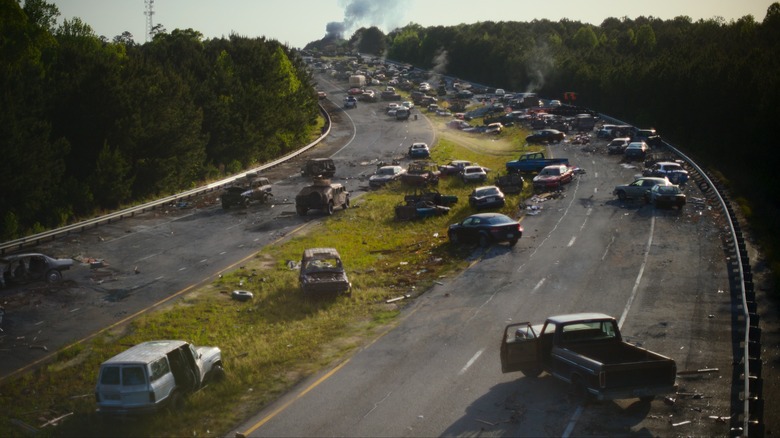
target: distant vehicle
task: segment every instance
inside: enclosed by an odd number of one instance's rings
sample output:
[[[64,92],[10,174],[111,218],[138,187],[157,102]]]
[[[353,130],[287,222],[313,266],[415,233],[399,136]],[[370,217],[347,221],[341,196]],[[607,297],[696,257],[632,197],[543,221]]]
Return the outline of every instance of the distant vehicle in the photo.
[[[407,108],[402,106],[398,108],[397,108],[395,112],[396,121],[397,120],[408,120],[410,116],[411,111]]]
[[[537,131],[526,137],[526,143],[551,143],[563,141],[565,138],[565,134],[559,130],[551,129],[543,129]]]
[[[441,174],[436,164],[432,162],[418,160],[410,163],[406,173],[401,176],[401,180],[404,184],[416,186],[437,185]]]
[[[572,168],[566,165],[558,164],[546,166],[533,178],[534,189],[538,190],[557,189],[561,189],[562,185],[572,182],[574,173]]]
[[[569,165],[569,160],[566,158],[546,158],[543,152],[530,152],[522,155],[516,160],[513,160],[506,163],[506,169],[508,173],[531,173],[540,171],[548,165],[561,164]]]
[[[615,195],[622,201],[629,199],[639,199],[647,201],[648,199],[650,190],[657,185],[661,185],[668,186],[673,184],[666,178],[664,177],[641,177],[628,184],[616,186],[612,193]]]
[[[317,92],[318,96],[318,99],[325,99],[327,97],[327,93],[323,91],[319,91]]]
[[[624,156],[628,159],[644,159],[649,149],[648,145],[644,142],[636,142],[632,141],[624,150]]]
[[[409,148],[408,152],[408,156],[413,159],[418,158],[430,158],[430,151],[427,143],[417,142],[412,144]]]
[[[675,207],[682,209],[686,203],[686,196],[678,185],[657,185],[651,188],[649,196],[649,201],[655,208],[661,208],[666,206],[671,207]]]
[[[620,138],[616,138],[610,141],[610,142],[607,146],[608,154],[624,154],[625,150],[630,142],[630,138],[626,137],[622,137]]]
[[[487,179],[487,174],[486,170],[481,166],[475,165],[471,165],[463,168],[461,172],[461,178],[464,183],[484,183]]]
[[[560,107],[562,104],[560,100],[550,100],[549,102],[549,106],[552,107]]]
[[[346,96],[344,100],[344,108],[356,108],[358,103],[357,99],[353,96]]]
[[[511,248],[515,245],[522,236],[523,229],[519,222],[501,213],[479,213],[470,216],[459,223],[450,225],[448,229],[448,237],[451,243],[455,244],[466,243],[478,243],[481,247],[486,247],[494,243],[507,242]]]
[[[471,127],[471,125],[467,122],[463,120],[455,119],[453,120],[452,120],[447,123],[447,127],[460,130]]]
[[[646,169],[642,172],[643,176],[648,176],[665,177],[669,179],[669,181],[675,184],[683,184],[688,181],[689,177],[688,171],[684,169],[680,163],[667,161],[661,161],[653,164],[651,167]]]
[[[383,166],[377,169],[376,173],[369,178],[369,186],[373,188],[379,188],[391,182],[400,180],[401,176],[407,171],[403,167],[396,165],[390,165],[386,166]]]
[[[233,206],[248,207],[252,202],[256,201],[263,204],[273,197],[272,190],[272,186],[269,179],[265,177],[261,177],[254,173],[249,173],[243,178],[236,180],[234,186],[227,187],[220,196],[221,204],[223,209],[228,209]]]
[[[349,86],[352,87],[363,88],[366,84],[366,79],[365,75],[353,75],[349,77]]]
[[[62,272],[70,269],[73,264],[73,259],[68,259],[54,258],[44,254],[38,253],[23,253],[19,254],[13,254],[0,257],[0,275],[3,275],[4,280],[3,284],[22,283],[44,280],[50,283],[59,283],[62,279]]]
[[[410,110],[414,108],[415,105],[414,102],[410,101],[405,101],[400,104]]]
[[[447,164],[438,166],[440,171],[443,176],[459,174],[465,167],[473,165],[471,161],[463,160],[452,160]]]
[[[505,206],[505,194],[496,186],[483,186],[474,189],[469,196],[469,202],[472,207],[478,210],[489,208],[499,208]]]
[[[632,137],[632,141],[640,142],[638,141],[644,142],[652,146],[657,146],[661,145],[662,141],[661,137],[658,134],[655,129],[649,128],[651,129],[637,129]]]
[[[336,167],[332,158],[313,158],[308,160],[301,169],[301,176],[309,176],[329,178],[333,177],[335,175]]]
[[[503,129],[503,125],[499,122],[494,122],[496,123],[491,123],[486,127],[485,132],[487,134],[499,134],[501,133]]]

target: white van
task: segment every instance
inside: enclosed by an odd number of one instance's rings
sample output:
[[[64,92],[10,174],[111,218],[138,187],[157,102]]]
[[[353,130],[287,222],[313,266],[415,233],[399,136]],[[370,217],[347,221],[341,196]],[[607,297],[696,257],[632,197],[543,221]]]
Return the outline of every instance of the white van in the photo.
[[[98,409],[101,413],[123,414],[152,412],[168,406],[178,410],[183,404],[183,398],[185,394],[198,390],[209,379],[223,377],[223,372],[220,348],[214,347],[196,347],[185,341],[169,340],[160,340],[141,343],[105,361],[101,365],[95,392]]]

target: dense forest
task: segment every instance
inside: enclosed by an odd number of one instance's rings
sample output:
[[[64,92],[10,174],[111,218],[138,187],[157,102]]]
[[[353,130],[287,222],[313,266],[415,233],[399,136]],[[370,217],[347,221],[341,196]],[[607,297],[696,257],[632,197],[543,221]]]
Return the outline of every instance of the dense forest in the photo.
[[[232,173],[283,154],[304,145],[319,114],[311,77],[298,56],[289,48],[273,40],[253,39],[232,35],[228,38],[207,40],[193,29],[171,31],[157,28],[152,41],[139,45],[128,32],[109,40],[96,36],[89,25],[76,18],[57,25],[59,14],[57,7],[43,0],[0,0],[0,148],[3,152],[0,162],[0,235],[3,241],[65,224],[118,206],[187,189],[205,180]]]
[[[0,236],[5,240],[49,228],[117,206],[173,192],[280,155],[305,143],[318,112],[312,80],[297,51],[273,40],[239,37],[205,40],[198,31],[156,28],[152,40],[139,45],[128,32],[110,39],[99,37],[79,18],[58,23],[59,10],[44,0],[0,0],[0,140],[3,153],[0,206]],[[780,214],[780,184],[772,183],[780,158],[774,149],[780,90],[780,3],[772,3],[761,23],[749,15],[730,22],[717,18],[695,21],[685,15],[667,21],[651,17],[605,19],[599,26],[574,21],[486,22],[426,28],[413,23],[385,34],[375,27],[358,29],[348,40],[330,36],[308,44],[306,52],[356,51],[385,57],[485,85],[516,91],[535,91],[544,97],[562,99],[565,92],[576,92],[577,103],[642,127],[655,127],[665,139],[717,173],[732,189],[770,258],[779,260],[780,236],[773,232],[773,218]]]

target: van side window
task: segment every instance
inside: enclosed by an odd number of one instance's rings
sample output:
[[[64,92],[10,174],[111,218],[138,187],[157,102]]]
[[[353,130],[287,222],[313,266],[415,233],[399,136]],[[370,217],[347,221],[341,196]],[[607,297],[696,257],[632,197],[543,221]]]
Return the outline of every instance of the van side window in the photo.
[[[143,367],[139,366],[133,366],[129,367],[122,367],[122,386],[131,386],[143,384],[145,383],[145,377]]]
[[[150,380],[153,382],[170,372],[169,364],[166,357],[163,357],[155,361],[150,364],[151,373]]]
[[[113,366],[107,366],[103,368],[101,376],[101,384],[110,385],[116,385],[120,384],[120,371],[119,367]]]

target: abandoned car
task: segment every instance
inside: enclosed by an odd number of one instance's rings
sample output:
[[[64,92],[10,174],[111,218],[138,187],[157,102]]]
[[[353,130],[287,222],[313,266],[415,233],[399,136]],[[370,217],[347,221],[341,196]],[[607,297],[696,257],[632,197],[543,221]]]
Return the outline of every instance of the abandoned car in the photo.
[[[301,189],[295,199],[296,211],[298,215],[302,216],[306,215],[309,210],[321,210],[332,216],[335,207],[339,206],[343,209],[347,209],[350,203],[349,194],[344,186],[339,183],[331,183],[330,179],[320,178],[314,178],[313,183]]]
[[[299,279],[300,287],[304,295],[321,294],[351,294],[351,284],[344,269],[341,257],[335,248],[311,248],[304,250],[301,261]]]
[[[68,259],[54,258],[44,254],[36,253],[23,253],[21,254],[7,255],[0,257],[0,273],[3,277],[0,285],[19,283],[25,283],[33,281],[44,280],[50,283],[56,283],[62,280],[62,271],[69,270],[73,263],[73,259]]]

